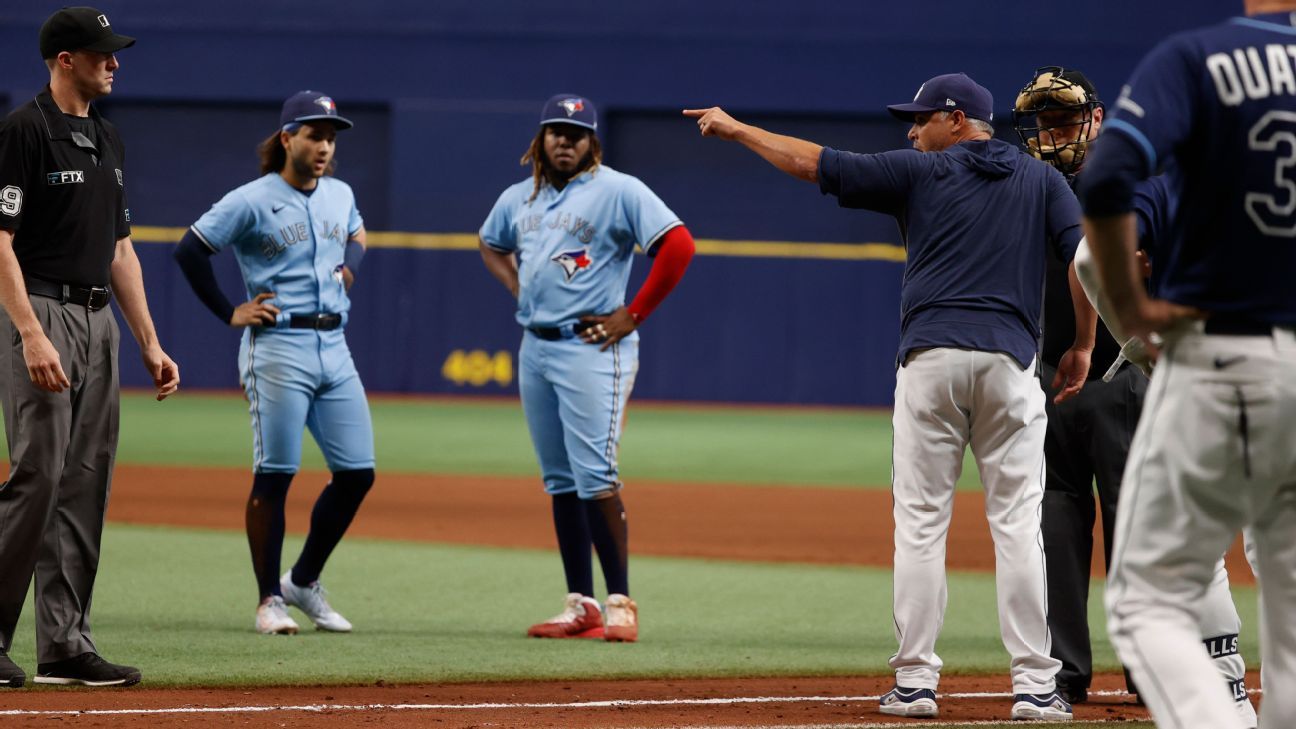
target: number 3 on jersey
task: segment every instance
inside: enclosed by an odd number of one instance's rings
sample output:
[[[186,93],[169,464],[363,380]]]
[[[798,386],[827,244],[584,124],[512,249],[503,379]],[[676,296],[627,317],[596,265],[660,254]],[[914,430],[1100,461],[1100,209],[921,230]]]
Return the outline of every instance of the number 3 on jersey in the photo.
[[[1278,197],[1270,193],[1248,192],[1245,197],[1245,206],[1247,214],[1263,234],[1276,237],[1296,238],[1296,182],[1293,178],[1293,170],[1296,166],[1296,113],[1274,110],[1265,114],[1251,129],[1248,135],[1248,148],[1255,151],[1275,153],[1276,158],[1274,172],[1274,186],[1283,192],[1283,203],[1279,202]],[[1286,145],[1285,153],[1279,154],[1280,145]]]

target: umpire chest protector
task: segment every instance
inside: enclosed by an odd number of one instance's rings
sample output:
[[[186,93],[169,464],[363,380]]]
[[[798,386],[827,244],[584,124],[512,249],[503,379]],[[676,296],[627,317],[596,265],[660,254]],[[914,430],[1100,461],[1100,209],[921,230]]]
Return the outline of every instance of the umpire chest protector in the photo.
[[[32,101],[13,111],[0,128],[0,226],[15,232],[14,249],[24,274],[53,282],[107,287],[117,239],[129,236],[129,216],[125,202],[123,171],[124,147],[114,127],[100,117],[93,105],[83,126],[93,137],[76,130],[53,100],[48,87]]]

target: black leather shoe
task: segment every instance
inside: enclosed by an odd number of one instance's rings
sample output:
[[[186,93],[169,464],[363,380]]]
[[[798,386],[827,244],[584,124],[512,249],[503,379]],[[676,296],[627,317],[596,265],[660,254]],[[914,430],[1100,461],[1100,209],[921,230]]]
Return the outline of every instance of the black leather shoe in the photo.
[[[1074,687],[1059,685],[1057,689],[1059,694],[1069,703],[1074,704],[1086,703],[1088,699],[1087,689],[1078,687]]]
[[[0,688],[20,688],[25,684],[26,677],[22,670],[10,659],[4,651],[0,650]]]
[[[130,686],[140,682],[142,675],[137,668],[110,663],[94,653],[88,652],[76,657],[53,663],[38,664],[37,673],[33,683],[40,684],[67,685],[79,685],[96,687],[113,686]]]

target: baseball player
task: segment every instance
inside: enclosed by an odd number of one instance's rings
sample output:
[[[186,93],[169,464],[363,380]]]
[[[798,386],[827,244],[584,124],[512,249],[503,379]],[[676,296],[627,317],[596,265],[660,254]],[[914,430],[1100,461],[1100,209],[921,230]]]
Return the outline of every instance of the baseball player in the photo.
[[[503,191],[480,230],[480,251],[487,269],[518,299],[517,321],[524,329],[519,355],[519,386],[524,412],[548,494],[569,594],[559,615],[529,628],[530,637],[601,639],[631,643],[638,638],[637,605],[629,596],[627,525],[616,456],[627,403],[638,368],[638,328],[680,280],[694,253],[693,239],[676,215],[642,182],[602,164],[594,104],[579,95],[559,94],[544,103],[538,132],[521,161],[533,174]],[[635,245],[655,260],[646,280],[629,307],[623,303]],[[591,546],[598,554],[608,592],[603,613],[594,597]]]
[[[964,74],[946,74],[925,82],[912,103],[888,106],[893,115],[908,122],[915,149],[872,154],[842,152],[739,123],[718,108],[684,111],[696,120],[703,135],[738,141],[786,173],[817,184],[845,207],[870,209],[898,217],[908,258],[901,294],[901,331],[894,413],[893,484],[895,531],[894,619],[899,648],[890,661],[897,685],[881,699],[882,714],[927,718],[938,715],[936,696],[942,662],[934,650],[946,605],[945,544],[955,487],[966,447],[972,446],[986,491],[986,513],[995,542],[999,618],[1003,643],[1012,657],[1013,719],[1070,720],[1072,706],[1055,691],[1060,662],[1050,656],[1039,511],[1043,492],[1044,395],[1036,378],[1036,354],[1046,250],[1051,244],[1063,260],[1069,260],[1080,237],[1078,204],[1060,172],[991,137],[992,99],[990,93]],[[1055,386],[1062,402],[1080,392],[1087,375],[1096,317],[1077,284],[1073,292],[1077,341],[1060,359]],[[1015,215],[985,214],[1010,209]]]
[[[1092,674],[1087,608],[1095,515],[1092,483],[1096,485],[1102,516],[1104,563],[1109,570],[1121,476],[1147,388],[1147,378],[1134,364],[1119,364],[1121,347],[1104,326],[1099,328],[1089,381],[1081,395],[1062,405],[1050,405],[1045,449],[1047,478],[1043,506],[1043,534],[1048,571],[1049,623],[1053,638],[1052,655],[1064,663],[1058,677],[1059,691],[1072,703],[1085,701]],[[1015,99],[1014,125],[1029,153],[1057,167],[1073,184],[1084,167],[1087,150],[1100,133],[1106,110],[1090,80],[1078,70],[1053,66],[1040,68]],[[1222,556],[1210,591],[1201,606],[1202,637],[1238,701],[1238,709],[1248,727],[1255,727],[1256,715],[1244,688],[1245,664],[1237,649],[1240,619],[1228,588],[1228,579]],[[1071,339],[1072,314],[1065,266],[1051,257],[1045,294],[1042,383],[1051,380],[1050,367]],[[1140,250],[1152,251],[1163,219],[1178,208],[1164,177],[1143,184],[1138,197]],[[1076,255],[1077,273],[1083,272],[1080,252]]]
[[[253,435],[253,483],[246,510],[246,525],[260,600],[254,625],[262,634],[295,634],[298,628],[285,606],[299,607],[321,631],[350,632],[352,624],[331,607],[318,580],[326,562],[350,524],[376,477],[372,428],[366,397],[343,333],[350,305],[347,293],[365,252],[365,229],[350,186],[332,176],[337,132],[353,127],[327,94],[303,90],[284,101],[278,130],[260,145],[262,176],[229,192],[187,230],[174,255],[199,298],[222,322],[244,330],[239,353],[240,379],[249,403]],[[284,506],[287,492],[300,463],[303,427],[308,428],[322,451],[333,475],[313,507],[308,537],[296,564],[281,576],[279,570],[285,525]],[[234,307],[215,282],[210,255],[232,248],[245,282],[247,300]]]
[[[161,348],[147,304],[140,263],[134,249],[124,188],[125,148],[118,130],[101,116],[92,102],[111,93],[118,64],[116,53],[135,44],[135,39],[116,33],[105,14],[86,6],[55,11],[40,28],[39,49],[49,72],[49,85],[6,117],[0,131],[0,340],[5,343],[5,366],[0,369],[0,406],[3,410],[10,465],[0,489],[0,687],[22,687],[27,677],[7,656],[34,575],[37,668],[35,684],[121,686],[139,683],[141,670],[102,659],[93,640],[89,618],[119,430],[118,327],[108,305],[113,297],[138,344],[160,400],[177,391],[179,369]]]
[[[1285,689],[1296,684],[1296,571],[1296,432],[1292,426],[1296,407],[1296,291],[1296,224],[1290,203],[1291,129],[1296,122],[1296,82],[1287,48],[1293,33],[1293,0],[1246,3],[1251,16],[1175,36],[1156,46],[1134,71],[1078,188],[1085,204],[1085,225],[1107,298],[1121,330],[1161,352],[1127,466],[1107,598],[1109,628],[1115,648],[1132,673],[1159,726],[1233,728],[1244,726],[1197,633],[1198,606],[1215,574],[1215,563],[1242,527],[1251,526],[1261,593],[1261,647],[1266,691],[1258,725],[1264,729],[1296,726],[1296,697]],[[1141,283],[1135,261],[1134,184],[1167,164],[1176,169],[1172,182],[1182,204],[1154,253],[1158,299],[1151,298]]]

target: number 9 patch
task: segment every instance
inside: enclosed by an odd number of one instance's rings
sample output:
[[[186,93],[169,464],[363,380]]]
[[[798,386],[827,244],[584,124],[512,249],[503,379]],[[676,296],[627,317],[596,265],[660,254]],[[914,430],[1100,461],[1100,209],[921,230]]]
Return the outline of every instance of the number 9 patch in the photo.
[[[10,185],[0,189],[0,213],[16,218],[21,211],[22,203],[22,190],[16,186]]]

